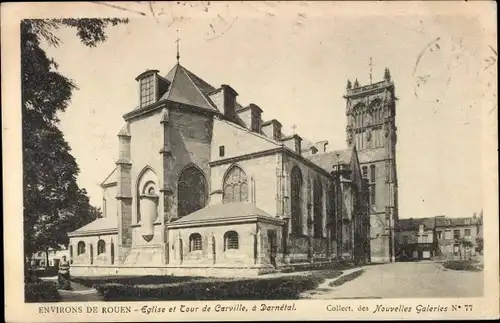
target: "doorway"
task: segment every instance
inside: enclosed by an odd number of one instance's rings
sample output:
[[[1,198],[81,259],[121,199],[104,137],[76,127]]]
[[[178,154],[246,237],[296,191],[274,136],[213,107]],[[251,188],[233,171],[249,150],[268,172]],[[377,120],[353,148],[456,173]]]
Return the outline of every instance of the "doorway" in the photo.
[[[269,258],[271,263],[274,267],[278,266],[276,264],[277,244],[277,235],[275,230],[268,230],[267,234],[268,236],[268,246]]]

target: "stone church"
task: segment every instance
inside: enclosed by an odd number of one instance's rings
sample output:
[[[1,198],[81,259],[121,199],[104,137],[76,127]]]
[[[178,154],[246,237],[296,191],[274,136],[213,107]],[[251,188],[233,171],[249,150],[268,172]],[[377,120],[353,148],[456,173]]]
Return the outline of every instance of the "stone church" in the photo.
[[[384,81],[364,86],[348,83],[346,95],[347,135],[348,148],[338,151],[326,151],[327,141],[313,143],[297,134],[284,134],[279,120],[262,120],[263,110],[256,104],[240,105],[237,100],[238,92],[229,85],[212,86],[178,63],[163,77],[157,70],[148,70],[137,76],[139,99],[136,107],[124,115],[125,124],[118,134],[119,156],[114,170],[103,182],[103,217],[68,234],[70,241],[69,249],[73,276],[159,274],[213,276],[258,275],[297,267],[312,268],[343,259],[364,263],[372,261],[389,262],[393,257],[392,229],[397,218],[397,188],[395,154],[395,104],[394,87],[387,69]]]

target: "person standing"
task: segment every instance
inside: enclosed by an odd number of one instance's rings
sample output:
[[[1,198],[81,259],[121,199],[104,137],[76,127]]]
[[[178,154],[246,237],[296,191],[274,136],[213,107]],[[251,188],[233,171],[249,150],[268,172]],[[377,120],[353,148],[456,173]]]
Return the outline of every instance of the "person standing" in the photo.
[[[71,290],[70,273],[70,266],[69,261],[66,260],[66,256],[62,256],[62,258],[60,262],[59,261],[58,272],[58,284],[60,289],[69,290]]]

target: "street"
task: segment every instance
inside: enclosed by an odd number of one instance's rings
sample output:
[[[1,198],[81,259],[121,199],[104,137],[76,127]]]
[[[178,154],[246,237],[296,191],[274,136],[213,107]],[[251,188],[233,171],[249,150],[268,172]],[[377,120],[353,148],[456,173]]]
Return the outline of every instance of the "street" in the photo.
[[[362,268],[363,272],[360,276],[337,287],[319,288],[308,293],[304,298],[315,299],[371,298],[416,298],[425,297],[429,298],[436,297],[483,297],[483,272],[473,272],[448,270],[442,267],[441,263],[430,261],[421,262],[401,262],[366,266]]]

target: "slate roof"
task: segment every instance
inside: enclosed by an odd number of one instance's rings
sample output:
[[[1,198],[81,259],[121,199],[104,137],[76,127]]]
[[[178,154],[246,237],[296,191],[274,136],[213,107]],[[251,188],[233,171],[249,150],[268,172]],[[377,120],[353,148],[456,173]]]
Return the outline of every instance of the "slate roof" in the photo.
[[[352,156],[353,148],[349,148],[347,149],[339,150],[305,156],[309,160],[318,165],[329,172],[333,171],[333,166],[337,164],[338,160],[342,164],[350,164]],[[337,158],[337,153],[339,155]]]
[[[456,218],[444,217],[436,217],[436,226],[441,227],[465,226],[466,226],[478,224],[479,218],[473,219],[475,218],[469,217]],[[467,224],[466,220],[470,221]]]
[[[107,217],[99,218],[80,228],[68,234],[70,236],[79,236],[77,235],[96,233],[104,231],[117,231],[118,229],[117,216],[113,216],[111,217]]]
[[[199,222],[208,220],[225,219],[229,219],[240,218],[246,216],[260,216],[275,219],[275,217],[271,216],[266,212],[260,209],[251,203],[245,203],[242,202],[238,203],[227,203],[210,206],[204,208],[187,215],[173,222],[173,224],[178,224],[190,222],[194,221]]]
[[[213,111],[218,111],[214,104],[209,98],[207,94],[212,91],[216,90],[216,88],[212,86],[179,64],[176,64],[168,73],[165,77],[170,83],[170,84],[166,92],[161,94],[159,101],[170,101],[194,106]]]
[[[398,222],[398,231],[419,231],[419,229],[420,225],[424,225],[424,230],[433,230],[435,227],[435,218],[412,218],[408,219],[399,219]]]

